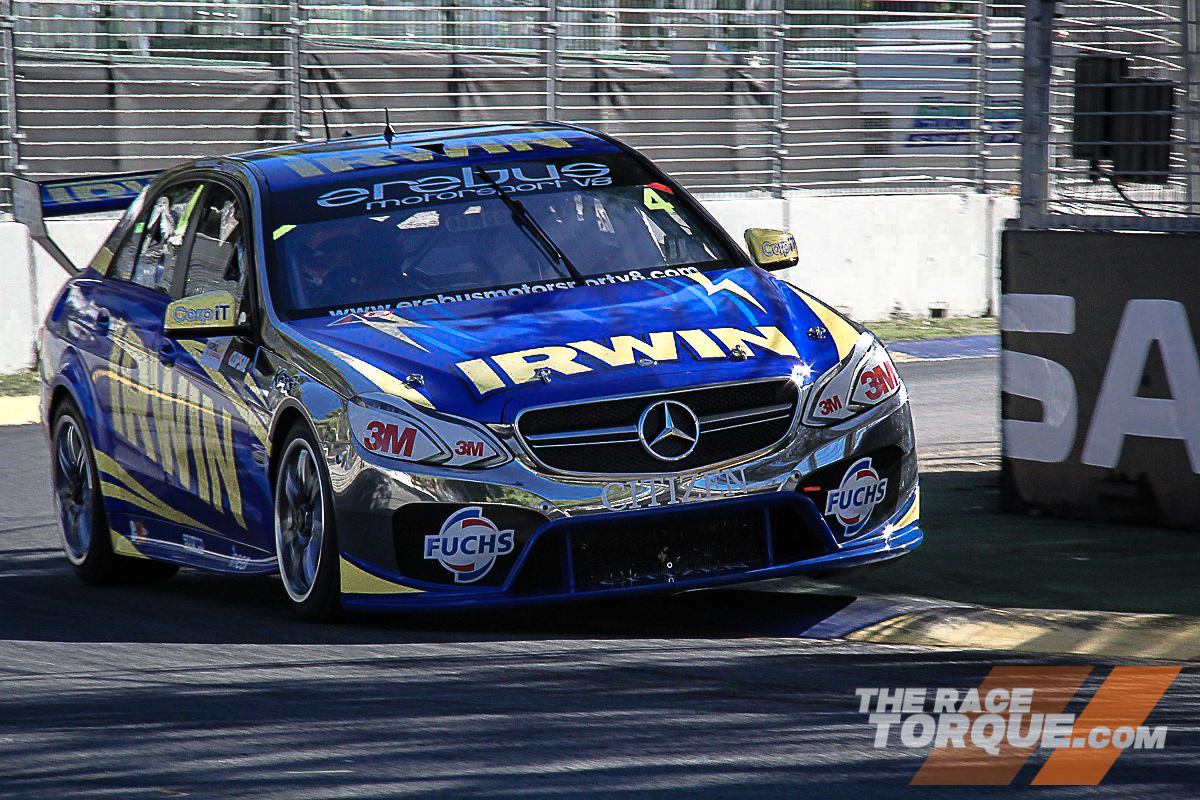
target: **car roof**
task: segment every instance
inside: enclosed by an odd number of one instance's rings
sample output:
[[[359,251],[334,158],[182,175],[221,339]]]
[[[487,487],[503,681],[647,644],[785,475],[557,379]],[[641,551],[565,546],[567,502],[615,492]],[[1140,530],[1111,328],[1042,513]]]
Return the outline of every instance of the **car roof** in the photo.
[[[355,173],[367,169],[387,168],[391,171],[427,168],[441,162],[465,165],[518,158],[622,152],[620,146],[595,132],[557,123],[530,123],[519,125],[470,126],[417,131],[395,134],[390,143],[381,135],[338,139],[272,148],[228,157],[233,160],[254,165],[264,178],[271,191],[283,191],[301,186],[329,183],[343,183]]]

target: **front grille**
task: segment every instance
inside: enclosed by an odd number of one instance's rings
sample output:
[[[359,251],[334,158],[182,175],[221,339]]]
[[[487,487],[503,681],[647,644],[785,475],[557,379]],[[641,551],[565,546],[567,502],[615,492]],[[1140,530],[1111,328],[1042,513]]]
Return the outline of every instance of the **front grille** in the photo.
[[[716,514],[684,523],[659,520],[628,524],[615,528],[575,532],[569,537],[576,590],[614,588],[673,580],[680,581],[709,577],[734,572],[744,572],[768,566],[762,509],[753,509],[736,513]]]
[[[777,443],[790,431],[798,398],[797,386],[789,379],[776,379],[585,402],[568,405],[527,410],[518,416],[517,428],[533,457],[553,470],[581,474],[642,474],[690,471],[751,455]],[[638,423],[647,408],[663,399],[683,404],[698,417],[695,449],[678,460],[662,460],[650,454],[639,439]]]

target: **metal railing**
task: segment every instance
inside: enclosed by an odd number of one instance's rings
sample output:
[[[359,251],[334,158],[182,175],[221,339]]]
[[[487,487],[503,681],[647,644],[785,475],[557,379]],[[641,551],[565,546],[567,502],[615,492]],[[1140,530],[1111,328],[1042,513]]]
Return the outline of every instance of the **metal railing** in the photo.
[[[1081,2],[1028,1],[1026,27],[1027,51],[1024,80],[1024,113],[1021,224],[1026,227],[1165,230],[1200,229],[1200,0],[1088,0]]]
[[[1010,192],[1017,186],[1023,20],[1014,1],[882,2],[855,0],[678,0],[669,8],[655,0],[219,0],[3,0],[0,64],[5,89],[0,110],[0,170],[32,177],[157,169],[193,157],[314,139],[351,134],[381,131],[386,108],[396,129],[551,118],[583,124],[622,137],[698,192],[884,192],[958,189]]]

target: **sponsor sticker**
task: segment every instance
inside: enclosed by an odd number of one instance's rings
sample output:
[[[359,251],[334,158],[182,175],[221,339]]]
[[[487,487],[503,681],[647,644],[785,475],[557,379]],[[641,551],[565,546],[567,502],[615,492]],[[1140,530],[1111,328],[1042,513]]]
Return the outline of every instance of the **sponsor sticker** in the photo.
[[[838,488],[829,491],[824,512],[826,516],[832,516],[843,526],[846,538],[855,535],[865,528],[876,505],[883,501],[886,491],[888,482],[886,478],[882,478],[872,466],[871,458],[867,457],[856,462],[847,470]]]
[[[364,409],[352,404],[350,416],[351,426],[355,436],[370,453],[406,461],[424,461],[436,458],[443,454],[443,450],[425,431],[403,416],[376,409]]]
[[[688,475],[676,475],[657,478],[647,478],[607,483],[601,491],[601,502],[608,511],[616,511],[676,505],[712,499],[743,496],[749,493],[747,480],[743,469],[723,469],[715,471]]]
[[[437,534],[426,536],[424,540],[424,559],[436,560],[446,569],[454,573],[456,583],[472,583],[482,578],[490,571],[497,557],[511,553],[514,548],[514,530],[500,530],[491,520],[484,516],[480,507],[473,506],[461,509],[450,516]]]

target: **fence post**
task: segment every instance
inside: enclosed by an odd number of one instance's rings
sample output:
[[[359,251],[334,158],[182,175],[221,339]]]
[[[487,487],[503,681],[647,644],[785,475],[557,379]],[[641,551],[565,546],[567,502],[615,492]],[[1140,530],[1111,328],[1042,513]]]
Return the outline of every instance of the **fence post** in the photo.
[[[547,4],[546,21],[543,31],[545,36],[546,48],[546,116],[548,120],[557,120],[559,116],[558,85],[559,78],[558,71],[559,24],[558,17],[558,5],[557,0],[550,0]]]
[[[287,124],[292,141],[300,141],[307,137],[307,132],[304,128],[302,96],[302,79],[301,46],[304,22],[301,17],[302,11],[299,0],[289,0],[288,12],[289,16],[287,28],[288,38],[288,48],[285,58],[285,68],[288,84]]]
[[[1050,147],[1050,82],[1052,74],[1053,30],[1055,0],[1028,0],[1025,6],[1025,47],[1022,79],[1023,101],[1021,162],[1020,226],[1027,228],[1043,227],[1045,221],[1049,191]]]
[[[16,57],[15,37],[16,25],[15,9],[13,0],[3,0],[0,10],[0,49],[2,49],[5,68],[3,78],[4,103],[6,116],[5,125],[6,134],[5,144],[10,176],[16,177],[23,168],[20,162],[18,116],[17,112]],[[10,203],[12,185],[10,179]]]
[[[787,22],[785,0],[776,0],[774,10],[775,24],[772,30],[773,44],[773,67],[772,84],[773,88],[772,151],[772,194],[776,197],[783,197],[785,147],[784,138],[785,124],[784,119],[785,69]]]
[[[1182,32],[1184,89],[1183,96],[1183,107],[1185,138],[1184,150],[1187,187],[1187,214],[1197,214],[1196,202],[1200,202],[1200,88],[1197,84],[1200,79],[1200,6],[1200,0],[1182,0],[1183,28]]]
[[[977,118],[974,133],[976,152],[976,192],[987,193],[987,164],[990,153],[990,127],[987,117],[987,109],[989,86],[990,41],[990,0],[979,0],[978,9],[978,21],[974,34],[977,71],[975,77],[976,87],[975,106]]]

